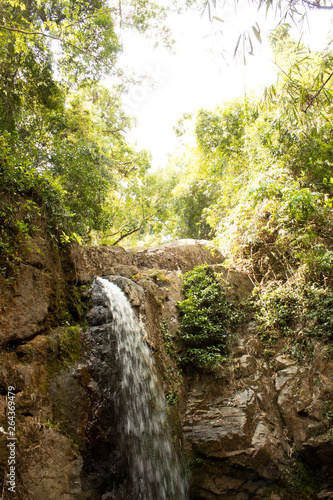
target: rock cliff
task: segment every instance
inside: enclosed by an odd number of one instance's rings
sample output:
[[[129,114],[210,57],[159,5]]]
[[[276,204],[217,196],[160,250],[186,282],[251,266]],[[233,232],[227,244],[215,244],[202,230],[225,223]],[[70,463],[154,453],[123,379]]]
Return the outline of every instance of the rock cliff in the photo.
[[[309,362],[298,362],[285,356],[283,339],[269,349],[261,341],[255,321],[251,318],[235,333],[228,359],[221,367],[211,372],[180,368],[177,359],[183,347],[178,335],[179,319],[177,302],[183,299],[181,274],[204,262],[214,267],[224,279],[230,300],[240,302],[251,295],[252,283],[246,273],[223,267],[224,255],[205,241],[182,240],[154,248],[127,250],[116,247],[77,247],[61,256],[44,240],[35,245],[43,251],[30,252],[21,264],[15,286],[2,288],[2,309],[0,323],[1,360],[0,371],[0,464],[4,499],[11,497],[5,486],[8,463],[7,437],[8,385],[16,389],[17,499],[124,499],[125,492],[111,493],[113,484],[121,485],[122,460],[118,453],[112,418],[103,411],[89,360],[89,335],[83,321],[93,315],[96,324],[98,312],[92,311],[89,299],[89,287],[95,276],[107,276],[125,292],[145,329],[145,340],[152,350],[162,387],[166,395],[175,442],[186,458],[189,469],[192,499],[268,499],[273,500],[333,498],[332,470],[333,458],[333,419],[331,405],[333,398],[333,361],[326,347],[318,341],[313,359]],[[101,442],[108,443],[98,461],[94,458],[94,449]]]

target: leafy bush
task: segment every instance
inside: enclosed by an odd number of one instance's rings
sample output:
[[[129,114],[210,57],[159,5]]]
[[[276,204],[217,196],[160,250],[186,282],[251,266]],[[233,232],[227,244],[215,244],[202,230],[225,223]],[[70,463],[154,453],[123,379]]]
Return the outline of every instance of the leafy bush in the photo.
[[[0,264],[0,273],[8,283],[13,279],[17,270],[17,266],[22,258],[21,246],[23,242],[30,239],[40,231],[38,220],[45,220],[47,232],[51,241],[60,247],[64,244],[78,238],[73,230],[72,218],[68,208],[63,204],[61,192],[46,176],[33,171],[30,167],[17,167],[7,164],[5,168],[0,169]]]
[[[228,350],[228,342],[231,330],[242,319],[237,307],[226,299],[226,295],[218,275],[207,265],[202,265],[184,274],[183,289],[186,299],[178,304],[181,316],[180,336],[185,345],[185,353],[181,358],[181,362],[186,365],[190,364],[201,369],[212,369],[221,361]]]
[[[280,336],[284,336],[292,342],[291,354],[302,354],[310,348],[312,339],[317,338],[327,341],[332,342],[333,338],[333,290],[327,287],[306,283],[293,283],[289,282],[283,283],[273,283],[265,289],[257,290],[255,295],[256,303],[256,316],[263,340],[272,341]]]

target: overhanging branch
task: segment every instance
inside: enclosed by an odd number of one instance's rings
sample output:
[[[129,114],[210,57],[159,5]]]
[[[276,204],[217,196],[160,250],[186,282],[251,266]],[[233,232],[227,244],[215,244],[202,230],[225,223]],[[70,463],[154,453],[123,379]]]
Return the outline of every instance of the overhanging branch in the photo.
[[[65,41],[59,37],[54,36],[46,33],[44,32],[32,31],[28,31],[16,28],[11,27],[4,25],[0,25],[0,29],[15,32],[21,33],[30,36],[41,36],[53,39],[54,40],[60,41],[65,44],[69,45],[78,50],[84,53],[88,53],[88,52],[80,47],[79,47],[72,43],[67,41]]]

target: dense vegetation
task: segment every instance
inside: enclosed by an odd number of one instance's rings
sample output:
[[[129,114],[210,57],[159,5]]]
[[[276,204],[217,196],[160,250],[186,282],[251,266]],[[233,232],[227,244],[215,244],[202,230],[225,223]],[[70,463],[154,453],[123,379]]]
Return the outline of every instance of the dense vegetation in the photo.
[[[164,23],[168,9],[144,0],[112,2],[104,0],[83,1],[59,0],[50,2],[43,0],[7,0],[0,4],[0,158],[0,237],[1,271],[4,276],[10,274],[20,240],[30,238],[38,229],[33,222],[33,214],[39,212],[47,220],[50,237],[59,245],[75,239],[79,241],[96,241],[105,233],[111,237],[111,244],[121,240],[126,235],[138,231],[143,223],[152,217],[148,202],[144,202],[126,217],[126,205],[133,194],[140,200],[140,181],[149,167],[149,154],[145,151],[138,151],[126,141],[126,133],[134,122],[122,109],[121,97],[130,79],[117,65],[117,56],[121,50],[120,35],[121,29],[135,29],[168,45],[170,41],[170,34]],[[100,83],[107,75],[114,83],[112,88],[104,88]],[[26,209],[18,210],[23,204]]]
[[[191,365],[201,369],[212,369],[225,360],[228,354],[232,333],[243,318],[244,314],[240,312],[239,307],[228,300],[226,294],[226,284],[219,274],[215,273],[208,265],[202,265],[189,272],[185,273],[183,285],[185,300],[178,304],[181,320],[180,335],[185,347],[185,351],[180,360],[182,365]]]
[[[164,171],[149,171],[149,152],[136,150],[126,141],[126,133],[134,122],[123,110],[121,99],[129,78],[117,65],[117,56],[121,50],[119,31],[129,27],[170,44],[170,34],[163,24],[168,10],[152,2],[141,0],[109,3],[105,0],[75,2],[68,0],[44,1],[6,0],[0,7],[0,255],[0,271],[8,280],[17,259],[20,240],[31,238],[39,229],[34,223],[34,214],[39,213],[47,220],[49,236],[58,246],[73,240],[96,243],[133,245],[158,243],[175,238],[212,238],[232,256],[235,264],[249,270],[260,291],[258,319],[268,331],[289,331],[288,314],[297,309],[298,324],[302,324],[309,311],[314,315],[311,333],[330,339],[330,316],[333,252],[332,199],[333,182],[332,95],[333,57],[330,48],[320,53],[309,52],[289,35],[288,26],[283,24],[270,36],[274,57],[279,70],[277,82],[261,96],[248,96],[224,104],[213,110],[202,109],[194,116],[187,114],[176,126],[177,135],[192,131],[196,139],[196,147],[184,147]],[[184,333],[190,357],[205,345],[213,354],[222,347],[223,339],[202,339],[202,345],[191,346],[191,334]],[[101,80],[107,75],[112,76],[113,88],[102,87]],[[292,16],[302,2],[287,2]],[[260,6],[271,7],[275,2],[260,2]],[[317,3],[316,8],[331,8],[331,5]],[[259,25],[252,32],[260,40]],[[200,2],[208,8],[213,2]]]
[[[51,234],[58,241],[78,240],[129,245],[164,241],[176,237],[216,238],[226,244],[228,233],[234,247],[236,241],[246,254],[248,242],[259,242],[264,228],[275,238],[276,248],[290,246],[294,258],[308,260],[307,265],[314,268],[330,264],[331,255],[313,226],[329,216],[331,186],[331,87],[332,53],[311,54],[289,37],[287,28],[281,26],[271,38],[276,62],[281,69],[278,83],[266,92],[265,100],[245,97],[215,110],[201,110],[193,120],[197,146],[172,159],[165,172],[149,172],[149,152],[135,150],[126,140],[126,133],[134,122],[122,109],[121,97],[129,77],[117,66],[117,56],[121,50],[119,35],[122,29],[132,28],[170,44],[170,34],[163,24],[169,10],[143,0],[108,3],[102,0],[87,3],[58,0],[50,4],[45,1],[7,0],[0,7],[0,164],[1,186],[13,194],[27,194],[47,211]],[[0,208],[3,238],[21,233],[29,235],[27,223],[11,214],[11,204],[3,199]],[[107,90],[99,81],[109,74],[117,84]],[[306,245],[313,247],[314,242],[317,249],[315,255],[308,256]],[[288,4],[291,15],[298,8],[295,1]],[[214,2],[200,2],[211,12]],[[185,118],[177,130],[186,128]],[[254,31],[260,40],[258,26]]]
[[[173,192],[177,203],[181,205],[176,232],[188,237],[215,237],[221,244],[246,257],[252,257],[264,247],[267,265],[263,262],[254,270],[257,277],[267,271],[275,261],[284,261],[283,269],[278,270],[279,277],[286,278],[294,272],[295,268],[304,264],[307,270],[320,274],[330,267],[331,259],[330,241],[331,235],[330,229],[332,181],[331,113],[331,88],[329,82],[305,113],[304,109],[309,99],[309,95],[313,96],[332,69],[332,57],[330,53],[320,54],[308,53],[289,37],[287,29],[282,27],[271,37],[276,57],[284,67],[277,83],[260,99],[248,97],[234,101],[212,111],[200,110],[193,125],[197,146],[185,152],[183,158],[179,157],[174,162],[182,165],[179,183]],[[295,62],[301,51],[304,60],[295,67]],[[193,224],[185,224],[188,218]],[[267,250],[274,247],[273,253]]]
[[[281,336],[285,338],[285,348],[289,354],[299,359],[312,355],[315,340],[319,338],[327,342],[328,353],[332,354],[332,282],[333,247],[332,216],[333,172],[332,139],[332,55],[330,51],[323,53],[309,53],[289,36],[287,27],[282,26],[270,37],[275,57],[281,69],[278,80],[260,99],[250,96],[227,103],[214,110],[200,110],[193,124],[197,145],[174,161],[183,165],[178,184],[173,192],[177,203],[183,208],[178,213],[176,233],[184,237],[213,238],[232,258],[233,264],[249,271],[256,286],[254,298],[256,318],[264,341],[271,345]],[[178,128],[181,134],[189,120],[185,118]]]

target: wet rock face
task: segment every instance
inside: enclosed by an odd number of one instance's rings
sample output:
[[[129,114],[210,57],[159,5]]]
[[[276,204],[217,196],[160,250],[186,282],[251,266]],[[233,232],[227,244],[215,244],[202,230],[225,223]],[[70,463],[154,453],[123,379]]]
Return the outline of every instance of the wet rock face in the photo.
[[[34,236],[21,250],[22,263],[17,264],[16,271],[12,285],[8,285],[1,275],[0,280],[0,347],[6,346],[11,343],[17,345],[28,340],[45,331],[51,324],[55,325],[57,316],[61,308],[65,306],[67,272],[66,267],[74,268],[72,258],[64,251],[62,255],[48,240],[45,224],[38,236]]]
[[[274,369],[273,379],[275,384],[277,395],[277,405],[286,425],[289,435],[293,441],[297,451],[308,464],[315,469],[323,466],[332,467],[333,463],[333,422],[332,413],[333,391],[333,380],[329,373],[333,373],[333,360],[326,356],[325,347],[318,343],[315,357],[311,365],[300,366],[291,360],[278,356]]]
[[[120,247],[101,246],[97,247],[93,247],[79,246],[72,249],[73,260],[76,264],[76,276],[80,283],[85,283],[93,280],[94,277],[118,274],[129,273],[134,273],[136,269],[134,259],[132,252]]]
[[[112,492],[113,498],[121,499],[164,500],[187,500],[186,487],[177,456],[172,444],[170,431],[168,427],[164,398],[156,374],[151,352],[143,340],[142,332],[138,319],[125,296],[116,284],[122,286],[127,292],[133,303],[139,304],[138,297],[143,297],[143,288],[126,278],[112,276],[107,279],[98,279],[94,281],[91,289],[92,295],[92,308],[88,315],[87,345],[89,353],[87,364],[91,377],[89,387],[92,398],[91,414],[87,428],[87,436],[89,443],[84,462],[84,484],[95,489],[97,495],[103,497]],[[112,459],[117,458],[117,463]]]
[[[94,281],[91,290],[91,308],[87,316],[88,328],[86,335],[87,358],[85,364],[89,373],[90,380],[88,387],[91,403],[86,431],[87,449],[85,450],[82,477],[82,482],[85,490],[89,492],[92,498],[104,498],[112,489],[115,495],[110,497],[119,500],[132,499],[131,493],[125,484],[129,481],[128,466],[121,452],[117,424],[119,416],[119,399],[122,391],[121,386],[122,376],[117,354],[118,345],[113,330],[113,318],[106,295],[98,281]],[[132,297],[137,286],[124,278],[119,277],[114,279],[132,291]]]
[[[243,490],[254,477],[263,484],[276,480],[280,474],[277,464],[283,461],[284,455],[288,453],[289,448],[283,437],[283,425],[278,409],[272,403],[274,387],[269,370],[263,359],[258,358],[255,342],[252,337],[238,346],[234,357],[229,366],[214,375],[198,377],[191,381],[185,416],[184,435],[186,453],[195,460],[199,457],[206,465],[201,468],[197,467],[198,473],[193,474],[193,490],[198,498],[213,498],[211,494],[218,495],[217,498],[226,498]],[[211,468],[204,457],[208,457]]]
[[[40,270],[28,265],[21,265],[20,273],[16,287],[16,292],[14,297],[5,310],[5,314],[0,317],[0,345],[4,345],[10,342],[16,342],[35,336],[43,329],[44,323],[47,317],[51,299],[50,283],[47,275]]]
[[[112,283],[118,286],[125,294],[133,307],[144,307],[145,298],[145,294],[144,289],[133,281],[128,278],[121,276],[108,276],[107,279]]]
[[[176,301],[181,300],[181,280],[176,271],[164,271],[161,275],[154,270],[140,270],[134,253],[120,248],[82,248],[74,250],[72,257],[59,254],[49,243],[44,228],[38,236],[22,254],[23,258],[15,288],[8,288],[0,276],[0,303],[2,307],[0,319],[0,345],[7,346],[7,351],[1,351],[0,368],[0,428],[6,426],[6,393],[8,385],[14,385],[17,392],[17,412],[19,429],[26,434],[21,440],[19,472],[24,478],[24,486],[19,490],[20,498],[42,500],[52,497],[52,487],[57,498],[95,498],[99,490],[101,476],[105,486],[114,480],[123,481],[123,465],[115,444],[115,419],[112,408],[99,403],[103,400],[105,394],[99,390],[94,376],[105,378],[110,365],[116,370],[112,356],[103,350],[101,339],[103,335],[101,327],[112,320],[108,309],[98,301],[87,318],[93,329],[98,346],[101,362],[92,376],[83,358],[67,369],[57,364],[51,366],[57,355],[52,350],[54,346],[51,327],[54,323],[54,311],[58,306],[57,301],[67,284],[90,281],[95,275],[112,273],[114,280],[126,293],[141,322],[146,325],[147,342],[156,353],[163,342],[160,327],[161,321],[166,321],[171,335],[175,335],[178,325]],[[204,263],[212,255],[200,243],[185,245],[193,247],[199,260],[196,264]],[[178,268],[190,268],[192,264],[183,260],[181,265],[177,263],[177,258],[188,254],[181,244],[177,244],[177,255],[173,252],[172,265]],[[6,470],[7,458],[2,445],[5,434],[0,434],[0,470],[3,478]],[[82,461],[76,458],[77,451],[71,439],[78,443],[80,453],[87,458],[81,480]],[[42,440],[53,458],[59,457],[56,469],[52,460],[46,461],[46,452]],[[167,261],[167,250],[161,252],[155,249],[160,259]],[[95,453],[100,442],[106,443],[100,456]],[[36,482],[35,477],[49,477],[44,481]],[[110,381],[108,392],[117,390]],[[136,284],[128,278],[136,274]],[[89,409],[90,401],[94,405],[93,410]],[[70,474],[74,482],[67,482]],[[52,483],[53,471],[56,488]],[[126,499],[126,487],[122,495]],[[168,370],[166,364],[161,371]],[[224,259],[220,255],[218,263]]]
[[[38,444],[35,445],[36,449],[29,453],[29,466],[22,474],[22,482],[25,487],[19,498],[33,498],[37,500],[47,499],[52,500],[59,500],[60,497],[66,500],[70,500],[74,498],[81,500],[87,500],[91,498],[86,492],[82,491],[81,486],[80,474],[82,465],[82,458],[73,458],[72,443],[64,436],[52,429],[41,429],[38,439]],[[26,492],[29,492],[29,496],[26,496]]]
[[[85,439],[83,433],[88,405],[87,397],[83,390],[82,384],[78,382],[79,372],[75,363],[68,366],[57,361],[53,349],[56,343],[55,336],[40,335],[13,350],[1,351],[0,358],[0,464],[1,477],[4,477],[8,469],[7,436],[7,419],[8,409],[6,399],[8,386],[15,386],[15,419],[17,435],[17,460],[16,464],[17,478],[17,489],[15,497],[24,500],[43,500],[47,498],[54,500],[59,498],[83,500],[91,498],[81,487],[80,475],[82,466],[82,459],[77,455],[78,447],[73,444],[79,442],[83,450]],[[4,498],[10,498],[4,485]]]
[[[177,270],[184,272],[192,268],[196,265],[205,263],[214,264],[222,263],[224,258],[220,251],[211,247],[209,243],[203,240],[181,240],[157,247],[147,249],[127,250],[121,247],[73,247],[70,255],[60,255],[47,240],[45,226],[42,231],[30,244],[28,249],[22,249],[23,255],[23,261],[18,270],[18,275],[15,285],[15,292],[6,289],[6,285],[0,276],[0,304],[2,311],[0,318],[0,346],[5,345],[11,342],[17,344],[32,338],[45,330],[52,317],[51,309],[60,309],[58,299],[63,295],[66,281],[74,283],[86,283],[92,281],[94,277],[116,275],[128,278],[138,273],[142,269],[164,269],[168,271]],[[135,306],[139,306],[143,298],[137,295]]]

